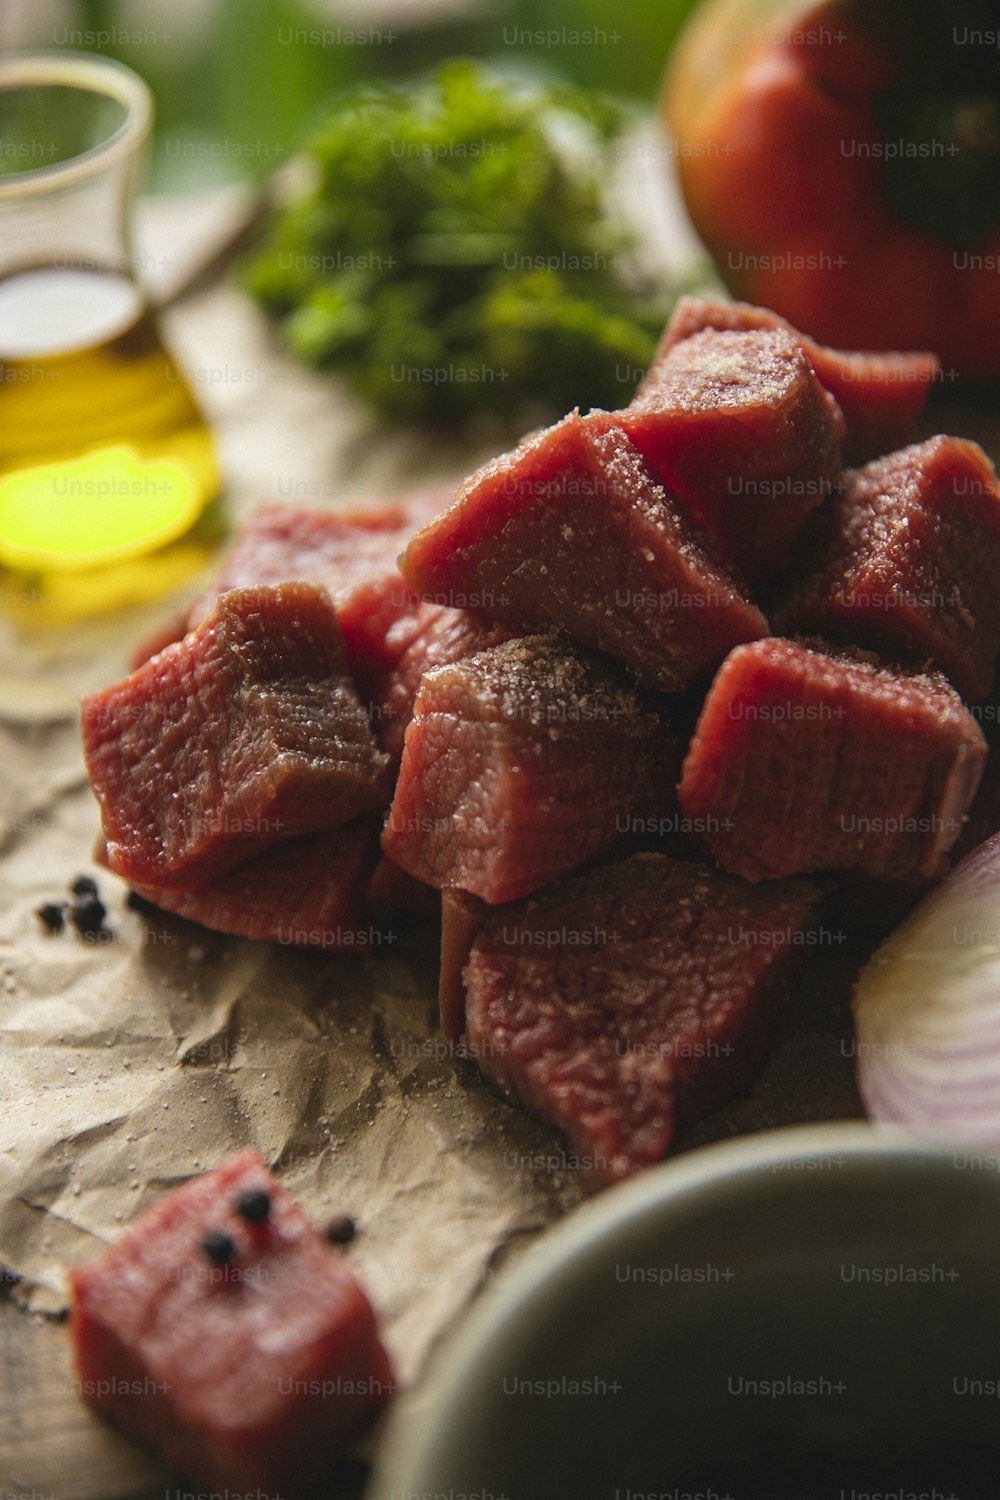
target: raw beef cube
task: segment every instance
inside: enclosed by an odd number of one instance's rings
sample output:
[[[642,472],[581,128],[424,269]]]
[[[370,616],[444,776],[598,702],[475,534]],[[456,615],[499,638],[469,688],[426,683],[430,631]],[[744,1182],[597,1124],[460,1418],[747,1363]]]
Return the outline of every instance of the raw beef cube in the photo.
[[[489,913],[474,941],[465,971],[467,1043],[485,1075],[567,1135],[577,1158],[597,1182],[611,1182],[658,1163],[670,1145],[676,1122],[695,1118],[748,1086],[764,1059],[776,1012],[794,963],[802,951],[820,896],[808,881],[790,881],[755,887],[721,873],[656,854],[642,854],[561,882],[522,902]]]
[[[492,903],[516,899],[623,841],[636,820],[668,813],[676,806],[677,742],[656,701],[632,688],[600,660],[551,638],[530,637],[506,643],[425,674],[419,690],[394,799],[383,835],[384,853],[421,881],[440,887],[458,887]]]
[[[458,1044],[465,1027],[465,1005],[464,974],[475,938],[491,908],[478,898],[458,889],[445,889],[441,897],[441,949],[439,979],[439,1012],[442,1029],[450,1042]]]
[[[968,818],[950,854],[951,863],[956,863],[980,844],[1000,831],[1000,681],[995,681],[987,698],[971,706],[970,711],[982,730],[988,749],[988,754],[984,773],[969,809]]]
[[[514,638],[512,628],[465,609],[415,601],[413,612],[397,620],[385,637],[385,657],[390,664],[362,679],[359,686],[368,699],[373,724],[379,742],[397,765],[402,754],[405,733],[412,716],[415,699],[423,676],[434,667],[451,664],[478,651]]]
[[[210,614],[219,595],[230,589],[303,580],[327,591],[336,607],[352,670],[381,666],[384,637],[395,621],[413,611],[416,600],[398,572],[397,558],[414,533],[447,503],[452,491],[438,488],[389,504],[337,513],[287,504],[266,505],[252,515],[241,530],[235,546],[208,590],[191,609],[187,627],[191,629]]]
[[[602,650],[624,662],[646,685],[666,691],[682,688],[713,668],[733,645],[767,634],[767,622],[667,492],[653,480],[632,443],[615,426],[606,429],[575,412],[475,473],[459,491],[454,504],[410,543],[400,565],[416,592],[438,604],[468,606],[471,597],[483,613],[532,631],[558,626],[582,644]]]
[[[129,653],[127,660],[128,671],[136,670],[168,646],[182,639],[188,628],[187,624],[188,610],[172,615],[157,628],[144,635]]]
[[[843,420],[836,402],[820,385],[799,341],[779,328],[772,331],[726,332],[706,331],[678,343],[652,371],[634,400],[623,412],[591,415],[593,420],[622,427],[642,453],[656,477],[716,541],[723,555],[754,585],[778,572],[805,520],[830,492],[839,472]]]
[[[378,860],[381,817],[369,815],[333,831],[299,835],[268,849],[196,889],[163,888],[142,884],[135,887],[138,894],[153,905],[218,932],[264,941],[356,951],[383,941],[372,926],[365,888]]]
[[[367,897],[371,910],[380,919],[404,919],[414,918],[429,922],[439,921],[441,914],[441,891],[417,880],[384,855],[379,858],[368,884]]]
[[[934,381],[941,375],[939,358],[932,353],[850,352],[835,350],[815,342],[772,311],[739,302],[684,297],[678,303],[664,333],[649,375],[639,393],[656,383],[656,369],[678,342],[709,329],[721,331],[784,330],[800,342],[821,385],[836,399],[845,419],[844,457],[850,463],[862,463],[911,442]]]
[[[846,476],[844,490],[817,521],[781,615],[787,632],[831,635],[870,648],[890,659],[905,659],[941,670],[965,698],[978,699],[990,691],[1000,647],[1000,487],[991,463],[977,444],[952,437],[937,437],[884,458]]]
[[[337,618],[326,595],[309,584],[231,590],[220,598],[212,615],[182,641],[165,649],[123,682],[83,699],[83,737],[88,770],[100,805],[111,869],[138,884],[188,888],[216,877],[259,850],[296,834],[335,828],[388,801],[387,757],[375,745],[367,717],[349,677]]]
[[[255,1151],[246,1151],[168,1194],[134,1221],[118,1241],[90,1263],[72,1271],[71,1333],[82,1390],[102,1414],[155,1448],[173,1465],[211,1489],[291,1497],[323,1482],[339,1441],[363,1423],[393,1390],[393,1375],[367,1297],[343,1257],[313,1226]]]
[[[712,684],[685,760],[679,794],[683,813],[705,823],[698,840],[729,870],[752,881],[810,871],[846,869],[886,878],[941,874],[946,853],[959,834],[983,768],[987,747],[978,726],[942,676],[905,674],[877,666],[874,658],[839,656],[776,637],[732,652]]]

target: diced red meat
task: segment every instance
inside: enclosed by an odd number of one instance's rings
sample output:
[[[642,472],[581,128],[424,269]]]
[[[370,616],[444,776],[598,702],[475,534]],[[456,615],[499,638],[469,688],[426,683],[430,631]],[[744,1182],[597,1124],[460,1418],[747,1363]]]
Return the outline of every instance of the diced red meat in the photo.
[[[188,610],[172,616],[157,628],[141,638],[129,654],[127,662],[130,671],[136,670],[168,646],[182,639],[187,630]]]
[[[389,859],[383,854],[379,859],[368,883],[367,898],[372,911],[378,918],[414,918],[435,922],[441,918],[441,893],[435,888],[420,882]]]
[[[137,884],[188,888],[216,877],[259,850],[296,834],[335,828],[388,801],[387,757],[375,746],[368,720],[349,676],[337,619],[326,594],[308,584],[231,590],[220,598],[213,614],[181,642],[167,648],[124,681],[83,699],[83,739],[88,770],[100,807],[111,869]]]
[[[415,604],[413,612],[398,619],[385,637],[387,665],[360,682],[361,691],[367,695],[377,739],[396,764],[402,755],[404,736],[412,715],[416,695],[425,672],[435,667],[454,663],[478,651],[511,639],[514,633],[510,627],[466,610],[422,602]]]
[[[416,600],[399,573],[396,559],[415,532],[449,502],[452,490],[435,488],[386,505],[335,512],[287,504],[266,505],[251,516],[241,530],[235,546],[205,594],[192,606],[187,628],[197,625],[211,612],[218,596],[229,589],[302,580],[325,589],[336,607],[352,670],[365,670],[382,666],[384,638],[395,622],[413,611]]]
[[[940,669],[966,699],[978,699],[989,691],[1000,647],[1000,487],[992,465],[977,444],[952,437],[934,437],[847,474],[843,491],[819,518],[779,614],[786,632],[829,635],[870,648],[891,659],[903,659]]]
[[[464,891],[446,888],[441,895],[441,947],[439,981],[439,1010],[442,1029],[450,1042],[458,1043],[465,1028],[465,1007],[464,974],[475,938],[491,909],[488,904]]]
[[[678,797],[687,817],[704,820],[698,839],[729,870],[752,881],[812,871],[844,869],[886,878],[939,875],[979,782],[986,754],[984,736],[955,693],[940,675],[906,674],[877,666],[873,658],[839,656],[785,639],[775,638],[735,650],[720,669],[709,692],[684,764]]]
[[[292,505],[267,505],[251,516],[211,586],[192,607],[186,622],[188,628],[202,621],[225,589],[300,580],[325,588],[334,603],[344,635],[348,661],[363,696],[368,701],[377,737],[397,764],[422,672],[511,637],[512,629],[460,608],[449,608],[420,601],[398,571],[397,557],[419,528],[445,507],[452,493],[438,488],[416,493],[403,501],[351,511],[330,512]],[[142,643],[134,657],[136,665],[184,634],[185,620]]]
[[[188,624],[191,629],[210,614],[219,595],[233,588],[301,580],[327,589],[334,599],[345,589],[349,591],[359,574],[363,581],[393,559],[392,549],[406,524],[406,517],[397,504],[379,505],[368,511],[346,513],[277,502],[259,507],[242,525],[233,546],[202,596],[191,607]]]
[[[988,755],[983,776],[969,810],[968,818],[951,852],[951,861],[956,863],[980,844],[1000,831],[1000,681],[995,681],[987,698],[971,706],[970,711],[980,727],[988,748]]]
[[[393,1374],[369,1302],[341,1252],[322,1237],[255,1151],[244,1151],[213,1171],[171,1192],[144,1213],[97,1259],[70,1272],[73,1303],[70,1329],[83,1393],[102,1414],[160,1451],[169,1462],[210,1489],[287,1496],[303,1495],[325,1479],[339,1441],[369,1418],[393,1390]],[[208,1236],[229,1236],[234,1253],[223,1262],[203,1248]],[[254,1194],[258,1215],[266,1194],[266,1215],[255,1219],[239,1209],[242,1198]]]
[[[644,684],[667,691],[684,687],[715,666],[734,644],[767,634],[767,622],[664,488],[655,483],[631,442],[615,427],[605,428],[575,412],[475,473],[459,491],[454,504],[412,540],[400,565],[416,592],[438,604],[469,607],[530,631],[558,626],[582,644],[602,650],[626,663]]]
[[[632,688],[599,659],[551,638],[530,637],[506,643],[426,674],[419,689],[394,800],[383,835],[383,850],[397,863],[428,885],[460,888],[493,903],[516,899],[625,840],[638,822],[668,814],[676,807],[677,743],[657,701]]]
[[[490,912],[476,936],[465,972],[468,1051],[488,1078],[567,1135],[580,1164],[602,1184],[629,1176],[661,1160],[670,1144],[676,1121],[695,1118],[748,1085],[765,1057],[777,1007],[818,903],[818,892],[805,880],[752,887],[731,877],[658,854],[642,854],[556,884],[525,901]]]
[[[334,831],[299,835],[268,849],[197,889],[173,889],[137,884],[137,893],[155,906],[218,932],[278,943],[355,951],[379,943],[365,888],[378,860],[381,817],[368,815]]]
[[[839,473],[843,419],[836,402],[820,384],[799,341],[781,329],[770,331],[705,331],[676,344],[652,370],[631,404],[622,412],[592,415],[594,421],[621,427],[645,457],[653,473],[699,525],[716,540],[722,555],[754,585],[765,581],[781,568],[804,521],[829,493]]]
[[[1000,832],[1000,748],[995,743],[991,748],[983,779],[969,810],[969,819],[952,851],[952,862],[956,863],[988,839]]]
[[[925,352],[843,352],[819,344],[772,311],[740,302],[685,297],[680,299],[664,333],[649,375],[638,393],[655,385],[657,368],[678,342],[710,329],[720,331],[783,330],[799,340],[821,384],[836,400],[845,418],[844,458],[851,463],[863,463],[913,441],[919,418],[941,369],[937,355]]]

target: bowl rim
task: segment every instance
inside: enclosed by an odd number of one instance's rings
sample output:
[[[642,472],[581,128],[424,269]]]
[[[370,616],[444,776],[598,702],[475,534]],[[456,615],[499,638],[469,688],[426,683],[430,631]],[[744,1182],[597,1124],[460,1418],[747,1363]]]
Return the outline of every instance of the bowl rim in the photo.
[[[441,1440],[452,1430],[454,1409],[474,1386],[481,1384],[484,1365],[494,1357],[496,1343],[560,1270],[585,1258],[627,1224],[694,1194],[704,1195],[749,1170],[825,1156],[843,1156],[845,1169],[862,1162],[919,1162],[931,1169],[955,1160],[957,1154],[1000,1163],[999,1153],[971,1148],[967,1142],[920,1139],[895,1128],[867,1121],[837,1121],[783,1127],[704,1145],[660,1165],[583,1203],[541,1235],[512,1270],[483,1292],[431,1354],[428,1371],[389,1418],[377,1451],[364,1500],[422,1493],[426,1468]],[[1000,1185],[1000,1172],[991,1169],[990,1176]]]

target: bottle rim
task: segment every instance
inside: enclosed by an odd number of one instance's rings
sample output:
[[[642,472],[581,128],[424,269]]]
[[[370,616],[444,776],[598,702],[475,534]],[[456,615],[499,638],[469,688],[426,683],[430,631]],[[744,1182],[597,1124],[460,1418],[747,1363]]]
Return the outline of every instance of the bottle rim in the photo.
[[[96,145],[64,161],[27,170],[8,177],[0,177],[0,204],[75,187],[94,179],[137,151],[149,134],[153,117],[153,96],[147,84],[133,70],[115,60],[86,52],[41,51],[9,55],[0,61],[0,91],[30,87],[65,87],[109,97],[122,106],[126,115],[118,128]]]

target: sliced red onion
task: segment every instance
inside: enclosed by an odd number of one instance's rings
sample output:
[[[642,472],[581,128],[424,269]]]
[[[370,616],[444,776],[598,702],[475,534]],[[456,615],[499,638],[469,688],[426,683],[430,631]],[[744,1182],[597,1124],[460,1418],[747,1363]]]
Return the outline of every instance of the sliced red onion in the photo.
[[[1000,1148],[1000,838],[998,834],[974,850],[875,953],[858,978],[854,1000],[858,1085],[869,1116],[920,1137],[985,1148]]]

